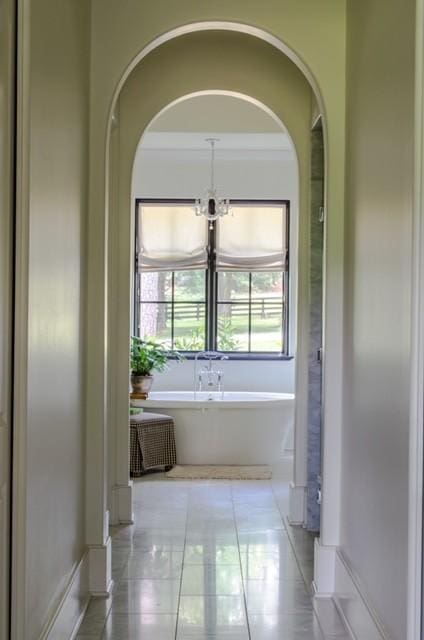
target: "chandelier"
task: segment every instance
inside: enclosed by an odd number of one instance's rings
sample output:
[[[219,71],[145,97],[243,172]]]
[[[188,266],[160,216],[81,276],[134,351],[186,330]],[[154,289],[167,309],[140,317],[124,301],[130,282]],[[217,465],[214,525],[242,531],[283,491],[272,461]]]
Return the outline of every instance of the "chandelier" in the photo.
[[[229,199],[219,197],[216,190],[214,180],[215,145],[215,143],[220,140],[216,138],[207,138],[206,140],[211,146],[211,180],[210,187],[206,189],[203,197],[196,199],[194,209],[196,216],[203,216],[212,224],[213,221],[228,214],[230,209],[229,204]]]

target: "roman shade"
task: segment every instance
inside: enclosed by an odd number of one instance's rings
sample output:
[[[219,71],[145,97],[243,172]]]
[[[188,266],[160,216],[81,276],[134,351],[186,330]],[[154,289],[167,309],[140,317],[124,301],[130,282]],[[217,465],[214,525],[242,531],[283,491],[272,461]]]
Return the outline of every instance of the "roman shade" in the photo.
[[[205,219],[195,216],[192,205],[174,203],[168,206],[162,203],[156,204],[140,203],[138,207],[138,232],[137,236],[138,252],[138,268],[144,272],[161,271],[170,271],[192,269],[207,269],[207,224]]]
[[[216,254],[216,270],[249,271],[280,271],[286,269],[287,239],[287,209],[284,204],[272,205],[244,206],[231,204],[231,213],[219,220],[217,227]]]

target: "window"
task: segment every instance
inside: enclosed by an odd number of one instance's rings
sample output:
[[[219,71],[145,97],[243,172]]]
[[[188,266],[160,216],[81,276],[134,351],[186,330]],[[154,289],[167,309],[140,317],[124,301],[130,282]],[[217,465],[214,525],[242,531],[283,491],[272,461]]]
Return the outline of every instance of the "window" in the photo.
[[[285,201],[231,201],[231,213],[211,224],[204,218],[194,216],[193,201],[136,200],[135,332],[142,337],[154,337],[168,346],[188,353],[208,349],[234,353],[242,357],[279,357],[288,355],[288,265],[289,203]]]
[[[139,336],[153,336],[170,347],[185,351],[200,350],[205,349],[206,297],[206,279],[204,270],[189,270],[185,271],[140,272],[140,291],[138,308],[139,312]]]

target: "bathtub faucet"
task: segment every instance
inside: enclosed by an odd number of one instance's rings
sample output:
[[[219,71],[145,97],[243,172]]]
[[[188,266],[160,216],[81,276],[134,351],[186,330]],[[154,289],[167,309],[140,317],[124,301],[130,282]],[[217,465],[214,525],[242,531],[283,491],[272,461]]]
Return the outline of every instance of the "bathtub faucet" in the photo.
[[[224,373],[222,367],[217,367],[216,364],[218,361],[229,360],[228,356],[214,351],[202,351],[196,353],[194,368],[194,399],[197,399],[197,392],[208,391],[208,400],[213,400],[213,392],[216,391],[221,394],[221,400],[224,395],[224,381],[223,383]],[[198,372],[198,358],[202,358],[207,360],[207,364]]]

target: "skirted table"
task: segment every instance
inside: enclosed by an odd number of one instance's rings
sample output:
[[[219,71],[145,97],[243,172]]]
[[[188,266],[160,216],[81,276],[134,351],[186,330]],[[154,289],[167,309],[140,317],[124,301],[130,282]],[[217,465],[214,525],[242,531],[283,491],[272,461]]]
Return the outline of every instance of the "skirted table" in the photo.
[[[176,452],[174,428],[174,419],[167,415],[145,412],[140,413],[130,416],[130,475],[133,477],[140,476],[144,471],[160,467],[173,467],[176,463]]]

